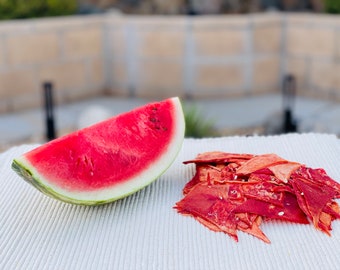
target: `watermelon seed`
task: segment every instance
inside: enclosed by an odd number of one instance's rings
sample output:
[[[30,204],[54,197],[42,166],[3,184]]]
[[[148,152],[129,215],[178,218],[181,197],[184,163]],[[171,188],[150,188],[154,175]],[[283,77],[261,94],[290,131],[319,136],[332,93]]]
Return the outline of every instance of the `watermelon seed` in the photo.
[[[284,214],[284,212],[282,211],[278,213],[279,216],[283,216]]]

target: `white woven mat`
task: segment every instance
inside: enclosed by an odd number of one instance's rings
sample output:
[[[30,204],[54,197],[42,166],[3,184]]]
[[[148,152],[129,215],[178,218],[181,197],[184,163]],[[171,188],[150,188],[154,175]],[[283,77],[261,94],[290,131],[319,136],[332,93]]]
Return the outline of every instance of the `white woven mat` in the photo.
[[[269,137],[232,137],[196,140],[186,139],[178,158],[165,174],[152,184],[134,195],[111,204],[97,207],[76,206],[59,202],[40,193],[21,179],[11,170],[10,165],[13,158],[33,148],[33,145],[18,146],[0,154],[0,269],[149,269],[196,269],[340,269],[340,221],[333,222],[333,229],[331,238],[310,226],[281,222],[264,223],[261,228],[273,243],[269,245],[249,235],[240,232],[238,244],[224,233],[215,233],[204,227],[192,218],[179,215],[172,207],[182,196],[181,191],[184,185],[192,176],[195,168],[191,165],[183,165],[182,161],[191,159],[201,152],[216,150],[243,153],[268,153],[273,152],[287,159],[300,162],[314,168],[319,167],[326,169],[327,173],[336,180],[340,181],[340,151],[338,139],[333,135],[309,134],[293,134]]]

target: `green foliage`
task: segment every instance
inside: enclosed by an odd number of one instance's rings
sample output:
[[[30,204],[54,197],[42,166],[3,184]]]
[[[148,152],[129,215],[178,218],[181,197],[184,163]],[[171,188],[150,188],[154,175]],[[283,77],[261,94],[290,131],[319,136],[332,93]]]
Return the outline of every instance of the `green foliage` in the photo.
[[[324,5],[325,11],[326,13],[335,14],[339,14],[340,12],[340,0],[324,0]]]
[[[0,0],[0,20],[13,19],[20,19],[29,18],[44,17],[55,16],[70,15],[75,13],[77,9],[77,1],[75,0],[20,0]]]
[[[50,15],[53,16],[66,15],[70,15],[75,13],[77,8],[77,1],[73,0],[62,0],[64,1],[58,0],[49,0],[45,1],[47,2],[50,12]]]
[[[188,106],[184,104],[183,108],[186,125],[185,137],[198,138],[209,137],[213,137],[218,136],[218,134],[215,127],[214,126],[214,122],[211,120],[205,119],[203,115],[201,114],[196,106]]]

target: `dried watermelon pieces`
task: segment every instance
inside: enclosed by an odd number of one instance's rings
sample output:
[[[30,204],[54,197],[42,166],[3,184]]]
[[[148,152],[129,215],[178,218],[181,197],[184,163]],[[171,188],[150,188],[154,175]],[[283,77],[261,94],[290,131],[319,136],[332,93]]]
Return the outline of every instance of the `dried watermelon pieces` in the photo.
[[[226,233],[238,242],[237,231],[243,231],[258,238],[266,243],[270,243],[269,238],[259,229],[262,222],[272,220],[278,220],[303,224],[312,223],[315,228],[329,235],[332,229],[331,222],[340,218],[340,208],[335,199],[340,199],[340,184],[327,175],[324,169],[313,169],[297,162],[292,162],[282,158],[275,154],[267,154],[259,155],[218,152],[206,152],[198,155],[195,159],[183,162],[186,164],[195,163],[196,172],[192,179],[183,187],[183,197],[174,207],[179,213],[193,217],[202,224],[213,231]]]

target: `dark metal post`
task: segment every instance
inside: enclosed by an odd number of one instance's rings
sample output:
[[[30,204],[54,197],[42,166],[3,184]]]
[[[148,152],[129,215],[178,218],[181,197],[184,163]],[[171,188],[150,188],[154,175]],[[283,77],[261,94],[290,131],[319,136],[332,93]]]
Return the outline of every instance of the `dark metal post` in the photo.
[[[43,85],[45,102],[45,106],[46,134],[46,138],[48,141],[52,140],[56,138],[54,122],[54,113],[53,94],[53,86],[51,82],[45,82]]]
[[[295,100],[296,90],[296,84],[294,76],[289,74],[290,75],[286,75],[283,81],[283,131],[286,133],[291,132],[295,132],[297,131],[297,127],[293,118],[292,108]]]

